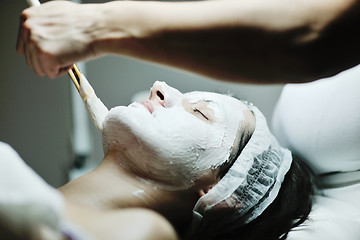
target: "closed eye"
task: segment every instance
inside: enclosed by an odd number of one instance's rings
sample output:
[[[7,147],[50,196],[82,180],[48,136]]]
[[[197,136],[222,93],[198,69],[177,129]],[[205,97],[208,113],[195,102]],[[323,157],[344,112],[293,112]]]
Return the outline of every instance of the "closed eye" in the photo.
[[[207,120],[209,120],[207,116],[200,111],[199,109],[195,108],[193,108],[193,111],[197,113],[201,114],[201,116]]]

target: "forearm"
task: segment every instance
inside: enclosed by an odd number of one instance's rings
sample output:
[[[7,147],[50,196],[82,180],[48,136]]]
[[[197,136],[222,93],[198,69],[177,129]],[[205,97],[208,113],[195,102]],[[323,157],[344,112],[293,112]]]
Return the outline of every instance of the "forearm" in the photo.
[[[98,34],[94,34],[93,48],[101,54],[108,53],[116,53],[180,68],[221,80],[259,82],[270,82],[309,81],[332,74],[352,66],[359,62],[359,58],[350,58],[347,51],[359,51],[359,47],[348,49],[349,45],[356,46],[360,39],[352,33],[352,29],[342,29],[341,36],[336,36],[337,26],[343,27],[344,23],[352,17],[350,7],[351,1],[342,1],[337,5],[331,1],[321,1],[301,1],[297,3],[281,0],[241,0],[220,1],[176,2],[169,3],[163,2],[129,2],[125,1],[111,2],[103,5],[102,10],[106,20]],[[356,27],[360,20],[350,25]],[[342,14],[344,18],[337,20]]]

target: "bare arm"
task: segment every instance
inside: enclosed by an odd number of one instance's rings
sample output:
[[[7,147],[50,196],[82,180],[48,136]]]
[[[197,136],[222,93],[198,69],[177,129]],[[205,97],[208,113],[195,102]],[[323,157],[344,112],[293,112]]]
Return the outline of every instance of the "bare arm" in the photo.
[[[217,79],[231,81],[272,83],[277,82],[299,82],[310,81],[331,75],[360,63],[360,35],[356,33],[360,20],[360,0],[300,0],[296,1],[282,0],[214,0],[212,1],[178,2],[118,1],[94,5],[82,5],[72,4],[71,8],[64,6],[71,3],[50,3],[36,9],[32,8],[23,13],[23,19],[27,19],[19,36],[18,51],[28,57],[28,62],[39,74],[54,77],[64,73],[58,70],[67,66],[73,62],[112,53],[125,55],[187,70]],[[45,27],[44,20],[36,17],[46,12],[53,15],[50,10],[54,4],[59,4],[57,8],[59,19],[52,18],[55,23],[60,21],[61,17],[60,11],[62,7],[78,13],[67,25],[62,32],[63,39],[56,39],[55,34]],[[49,32],[56,41],[47,39]]]

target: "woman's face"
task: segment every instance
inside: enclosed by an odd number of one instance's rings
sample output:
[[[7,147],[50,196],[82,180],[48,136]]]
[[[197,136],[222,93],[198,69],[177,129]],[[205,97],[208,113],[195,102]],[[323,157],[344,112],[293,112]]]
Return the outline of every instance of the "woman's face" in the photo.
[[[110,110],[105,120],[103,135],[103,147],[105,153],[112,149],[118,151],[122,156],[121,164],[130,170],[138,176],[144,179],[170,189],[188,189],[204,174],[216,168],[229,159],[235,140],[238,136],[238,130],[245,119],[243,111],[250,111],[243,103],[229,96],[206,92],[192,92],[184,94],[162,82],[155,82],[151,89],[149,99],[141,103],[133,103],[127,107],[119,106]]]

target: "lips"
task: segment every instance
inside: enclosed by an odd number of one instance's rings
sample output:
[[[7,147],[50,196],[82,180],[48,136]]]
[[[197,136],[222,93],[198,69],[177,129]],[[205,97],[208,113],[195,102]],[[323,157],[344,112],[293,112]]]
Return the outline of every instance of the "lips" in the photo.
[[[145,102],[144,100],[141,104],[150,112],[151,115],[153,112],[153,107],[151,102],[147,100]]]

